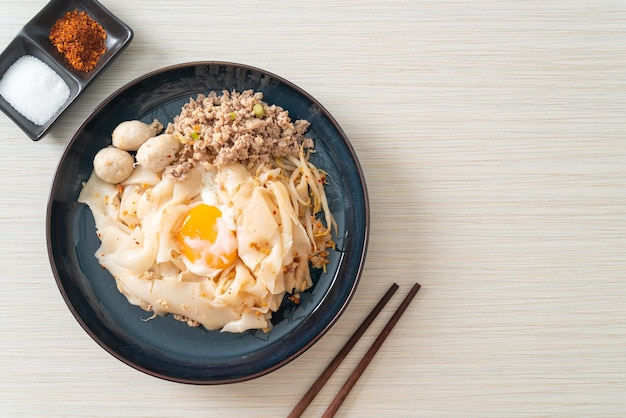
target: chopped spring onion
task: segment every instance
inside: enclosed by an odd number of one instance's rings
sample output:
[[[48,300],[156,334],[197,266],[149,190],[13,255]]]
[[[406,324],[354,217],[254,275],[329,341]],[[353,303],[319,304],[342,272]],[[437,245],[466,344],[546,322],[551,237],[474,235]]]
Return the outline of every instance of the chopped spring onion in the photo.
[[[261,118],[259,117],[263,117],[265,114],[264,108],[262,104],[258,103],[254,105],[253,110],[255,116]]]

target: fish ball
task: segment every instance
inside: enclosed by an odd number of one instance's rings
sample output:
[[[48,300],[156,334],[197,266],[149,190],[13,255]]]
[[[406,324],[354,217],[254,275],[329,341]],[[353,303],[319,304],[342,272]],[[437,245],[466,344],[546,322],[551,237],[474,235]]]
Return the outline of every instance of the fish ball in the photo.
[[[124,121],[117,126],[112,133],[112,144],[117,148],[128,151],[137,151],[142,144],[148,139],[155,136],[162,131],[163,126],[156,118],[151,124],[147,124],[138,120]]]
[[[132,173],[134,169],[134,158],[126,151],[110,146],[100,150],[96,155],[93,162],[95,174],[103,181],[113,184],[117,184],[127,179]]]
[[[157,173],[163,171],[176,157],[176,155],[182,147],[182,143],[178,139],[171,135],[167,134],[162,134],[147,140],[138,150],[136,156],[137,164],[153,172]]]

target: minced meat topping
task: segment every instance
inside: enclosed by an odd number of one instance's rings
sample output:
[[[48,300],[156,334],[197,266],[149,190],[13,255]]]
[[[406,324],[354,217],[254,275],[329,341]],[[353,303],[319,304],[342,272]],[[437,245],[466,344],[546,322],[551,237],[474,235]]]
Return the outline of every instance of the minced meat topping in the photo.
[[[313,140],[303,136],[310,124],[305,120],[292,121],[287,111],[279,106],[264,103],[262,93],[247,90],[240,93],[223,91],[221,96],[212,91],[208,96],[201,94],[184,105],[181,112],[166,129],[166,133],[182,135],[184,142],[184,146],[177,159],[166,170],[166,174],[183,179],[191,167],[207,164],[217,166],[231,163],[264,162],[274,158],[289,156],[298,156],[300,147],[313,148]]]

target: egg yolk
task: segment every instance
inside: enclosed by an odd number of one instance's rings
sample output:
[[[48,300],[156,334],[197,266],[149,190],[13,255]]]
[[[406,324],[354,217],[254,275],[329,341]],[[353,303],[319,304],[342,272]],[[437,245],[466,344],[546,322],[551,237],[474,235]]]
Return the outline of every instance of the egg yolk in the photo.
[[[220,225],[221,211],[216,207],[204,204],[200,204],[192,208],[185,217],[177,237],[182,249],[182,254],[192,263],[204,262],[209,267],[215,269],[222,269],[227,267],[235,261],[237,254],[236,240],[232,231]]]

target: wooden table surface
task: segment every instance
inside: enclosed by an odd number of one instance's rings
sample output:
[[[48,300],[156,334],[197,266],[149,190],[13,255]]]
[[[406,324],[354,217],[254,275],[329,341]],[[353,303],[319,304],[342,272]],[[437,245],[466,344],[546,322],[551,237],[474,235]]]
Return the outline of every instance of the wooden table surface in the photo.
[[[393,281],[401,289],[306,412],[306,417],[320,416],[415,280],[424,286],[338,412],[342,417],[482,416],[626,416],[626,4],[623,0],[503,1],[242,1],[224,2],[145,0],[103,0],[103,4],[135,30],[131,46],[84,92],[43,140],[33,143],[4,114],[0,114],[0,416],[285,417]],[[143,74],[167,65],[198,60],[232,61],[260,67],[288,79],[314,96],[333,114],[348,135],[360,159],[369,187],[371,214],[370,248],[358,292],[340,320],[316,345],[292,363],[260,379],[224,386],[191,386],[160,380],[132,369],[105,352],[79,326],[64,303],[52,275],[45,242],[45,212],[51,180],[68,138],[93,108],[121,86]],[[0,49],[5,48],[23,25],[45,5],[44,1],[4,0],[0,17]]]

